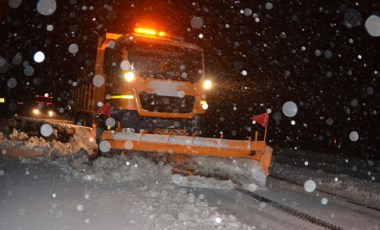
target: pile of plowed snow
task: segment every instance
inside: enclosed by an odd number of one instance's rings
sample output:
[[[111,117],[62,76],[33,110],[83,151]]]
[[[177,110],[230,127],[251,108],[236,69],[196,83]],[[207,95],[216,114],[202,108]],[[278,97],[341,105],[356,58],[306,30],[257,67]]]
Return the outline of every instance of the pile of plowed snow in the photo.
[[[231,181],[221,181],[209,178],[197,177],[185,177],[178,174],[172,174],[172,169],[169,165],[157,164],[147,159],[139,157],[130,158],[123,155],[117,155],[110,158],[102,157],[90,162],[83,151],[68,158],[57,161],[60,168],[69,174],[81,180],[86,184],[99,185],[104,185],[116,187],[122,184],[124,188],[130,189],[141,197],[135,205],[143,208],[142,215],[151,221],[151,227],[154,229],[176,229],[186,227],[186,229],[253,229],[250,227],[242,224],[232,215],[225,215],[217,212],[217,208],[209,207],[204,195],[200,195],[197,197],[185,187],[180,188],[177,186],[186,186],[204,188],[233,189],[234,185]]]
[[[79,131],[75,133],[69,142],[63,143],[59,141],[53,140],[47,140],[42,137],[33,136],[29,136],[23,132],[19,132],[14,128],[12,132],[8,139],[3,133],[0,141],[9,143],[14,145],[18,145],[22,147],[35,149],[44,150],[47,152],[51,152],[55,151],[60,155],[69,155],[73,153],[77,152],[81,149],[87,150],[85,151],[90,154],[94,154],[94,150],[96,149],[96,144],[94,140],[90,139],[86,141],[83,139],[89,136]]]
[[[261,187],[265,187],[267,175],[263,172],[260,164],[256,161],[251,159],[243,158],[238,158],[234,159],[230,158],[206,157],[199,156],[197,157],[193,157],[194,161],[191,167],[201,175],[209,177],[225,178],[229,178],[233,181],[239,184],[246,185],[256,185],[254,186],[260,185]]]
[[[162,164],[158,164],[144,158],[138,157],[131,158],[123,155],[115,155],[111,158],[100,157],[94,160],[89,160],[87,152],[82,149],[74,153],[69,151],[70,147],[64,148],[59,145],[52,145],[52,143],[36,137],[28,137],[23,134],[14,135],[12,139],[3,138],[1,143],[11,144],[15,147],[30,148],[42,148],[46,150],[54,146],[58,146],[55,150],[57,155],[46,154],[32,158],[22,158],[21,163],[51,163],[57,166],[65,173],[64,177],[68,182],[75,178],[80,180],[87,186],[100,189],[100,187],[110,187],[116,189],[120,192],[128,190],[128,194],[133,194],[135,201],[130,208],[140,210],[140,215],[146,219],[150,229],[254,229],[254,227],[248,226],[239,222],[235,216],[218,213],[218,207],[209,207],[207,200],[203,194],[196,196],[192,191],[192,187],[203,188],[233,189],[235,185],[230,181],[220,181],[215,179],[196,176],[194,177],[186,177],[176,174],[173,175],[171,166]],[[23,142],[16,138],[24,137]]]
[[[166,184],[169,182],[179,186],[205,188],[231,189],[235,186],[230,180],[219,180],[197,176],[185,177],[177,174],[173,175],[171,166],[161,163],[157,164],[148,159],[140,157],[128,157],[124,155],[115,155],[112,157],[100,157],[94,160],[90,161],[89,156],[87,151],[79,146],[75,139],[69,142],[65,143],[53,140],[48,141],[41,137],[30,136],[14,129],[9,138],[0,132],[0,142],[3,146],[14,147],[21,149],[39,151],[39,156],[18,156],[21,157],[36,157],[32,159],[22,159],[26,162],[35,161],[51,161],[58,165],[64,171],[86,182],[91,182],[113,184],[127,183]],[[204,165],[211,162],[207,162],[206,158],[201,158]],[[18,151],[21,155],[23,151]]]
[[[69,157],[60,159],[56,161],[61,169],[86,183],[92,182],[106,184],[110,185],[123,183],[135,186],[145,186],[154,184],[159,185],[168,185],[172,186],[175,185],[187,187],[208,188],[229,189],[233,189],[234,185],[230,180],[222,181],[211,178],[207,178],[196,176],[185,177],[181,175],[172,173],[172,167],[169,165],[165,165],[162,163],[156,163],[148,159],[136,156],[131,158],[124,155],[115,155],[112,157],[100,157],[92,161],[89,160],[85,151],[80,151],[80,152]]]
[[[22,149],[32,149],[46,154],[60,156],[70,155],[74,153],[78,152],[82,149],[86,151],[87,153],[92,154],[94,153],[94,149],[96,149],[94,141],[89,140],[87,142],[83,140],[84,136],[79,132],[72,137],[69,142],[63,143],[59,141],[53,140],[47,140],[42,137],[33,136],[29,136],[23,132],[19,132],[14,128],[12,132],[7,138],[3,133],[0,133],[0,143],[7,146],[12,147],[16,146]],[[22,151],[19,153],[22,154]]]

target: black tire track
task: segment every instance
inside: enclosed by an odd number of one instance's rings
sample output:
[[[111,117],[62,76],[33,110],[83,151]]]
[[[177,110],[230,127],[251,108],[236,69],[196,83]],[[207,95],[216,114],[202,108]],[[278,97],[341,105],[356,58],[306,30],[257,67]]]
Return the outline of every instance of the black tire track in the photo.
[[[297,210],[281,204],[275,201],[266,198],[257,194],[238,188],[237,189],[238,191],[255,199],[261,202],[264,202],[277,209],[287,214],[291,215],[300,219],[323,227],[327,229],[336,230],[342,230],[344,229],[340,227],[317,218],[310,215]]]

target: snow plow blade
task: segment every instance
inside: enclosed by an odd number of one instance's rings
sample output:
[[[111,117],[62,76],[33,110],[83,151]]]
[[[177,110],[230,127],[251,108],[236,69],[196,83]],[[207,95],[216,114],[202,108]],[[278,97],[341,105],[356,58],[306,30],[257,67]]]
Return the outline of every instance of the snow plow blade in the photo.
[[[69,142],[73,142],[78,148],[82,148],[87,151],[88,155],[92,156],[96,155],[96,151],[97,147],[96,142],[96,130],[93,128],[75,125],[74,126],[72,121],[37,118],[33,118],[21,116],[14,116],[9,119],[8,123],[9,127],[9,131],[13,133],[15,129],[18,132],[23,132],[30,136],[37,136],[42,137],[48,140],[54,140],[59,141],[63,143]]]
[[[236,140],[187,136],[167,135],[136,133],[127,133],[111,131],[104,131],[101,137],[101,141],[99,145],[100,150],[127,150],[137,151],[142,156],[166,161],[172,165],[179,166],[178,172],[188,171],[191,174],[216,177],[224,179],[230,179],[236,182],[247,184],[248,183],[255,183],[261,186],[265,185],[266,179],[268,175],[273,151],[264,141]]]

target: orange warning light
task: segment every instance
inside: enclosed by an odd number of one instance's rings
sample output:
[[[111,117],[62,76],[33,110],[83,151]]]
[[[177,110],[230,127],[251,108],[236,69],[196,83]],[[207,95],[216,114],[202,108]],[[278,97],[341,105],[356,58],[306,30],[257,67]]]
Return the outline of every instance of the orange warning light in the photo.
[[[146,35],[154,36],[158,36],[157,35],[162,37],[166,35],[166,33],[161,31],[159,32],[156,31],[156,30],[148,28],[136,28],[134,29],[135,33]]]
[[[158,35],[162,37],[166,35],[166,33],[161,31],[162,32],[158,32]]]

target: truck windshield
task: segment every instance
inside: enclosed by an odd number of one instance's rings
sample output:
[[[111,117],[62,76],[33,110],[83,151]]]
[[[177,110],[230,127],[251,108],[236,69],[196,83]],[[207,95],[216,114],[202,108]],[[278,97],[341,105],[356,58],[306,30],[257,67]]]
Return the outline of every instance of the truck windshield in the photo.
[[[133,65],[134,70],[142,77],[150,77],[185,81],[198,82],[202,75],[202,53],[199,51],[177,46],[173,46],[143,42],[135,42],[126,46],[127,48],[129,62]]]
[[[133,42],[125,46],[127,51],[127,58],[140,77],[149,77],[165,79],[169,79],[183,81],[198,82],[202,75],[202,55],[201,51],[191,49],[182,47],[159,44],[155,44],[144,42]]]

